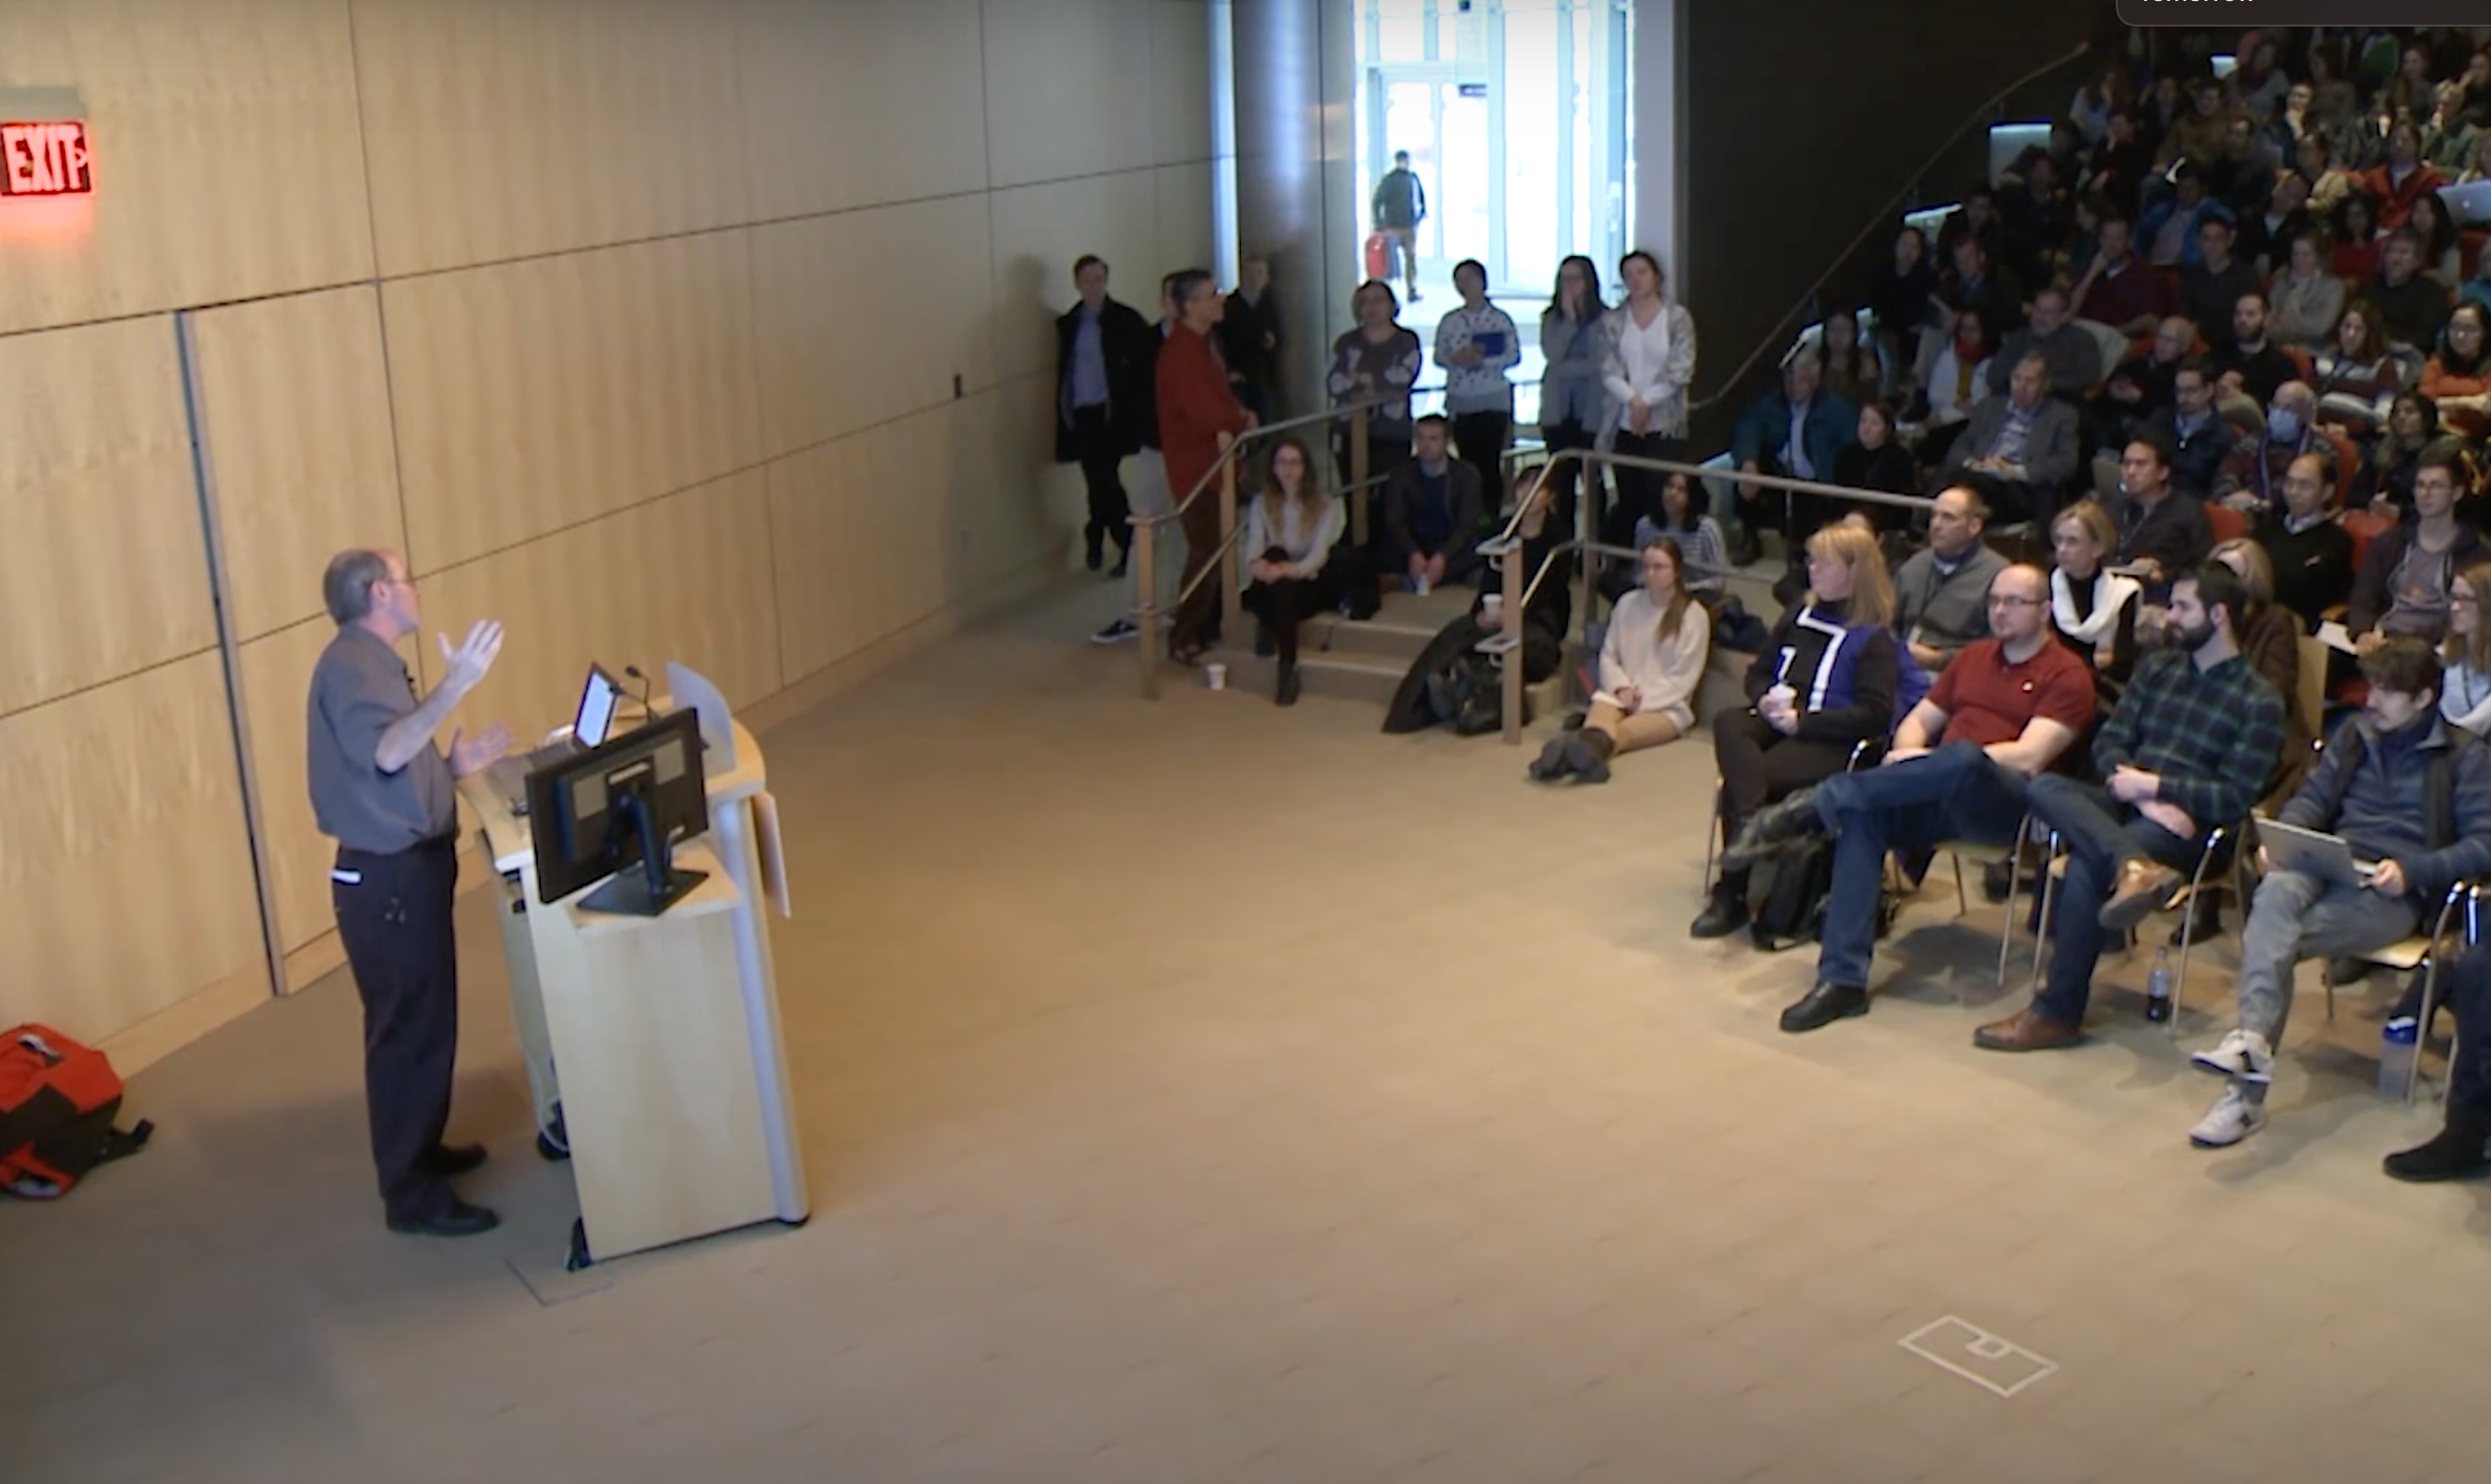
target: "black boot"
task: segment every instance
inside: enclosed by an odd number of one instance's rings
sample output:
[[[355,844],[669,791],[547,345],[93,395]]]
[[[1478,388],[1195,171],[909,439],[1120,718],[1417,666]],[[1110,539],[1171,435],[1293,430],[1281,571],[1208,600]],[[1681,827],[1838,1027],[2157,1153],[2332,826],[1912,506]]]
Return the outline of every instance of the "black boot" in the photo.
[[[1614,739],[1606,732],[1587,726],[1574,734],[1567,747],[1567,761],[1583,784],[1604,784],[1611,778],[1607,764],[1614,751]]]
[[[2384,1170],[2390,1177],[2406,1182],[2427,1183],[2479,1177],[2491,1171],[2491,1156],[2486,1156],[2486,1143],[2491,1141],[2491,1121],[2475,1110],[2451,1106],[2445,1128],[2425,1144],[2385,1157]]]
[[[1100,571],[1103,563],[1104,529],[1094,524],[1085,528],[1084,534],[1086,569],[1092,572]]]
[[[1275,699],[1277,704],[1283,707],[1294,705],[1299,698],[1301,685],[1296,660],[1291,658],[1282,660],[1278,667]]]
[[[1561,735],[1547,741],[1538,759],[1529,766],[1528,774],[1533,781],[1551,782],[1562,778],[1572,771],[1569,736]]]
[[[1118,579],[1124,578],[1128,573],[1131,557],[1131,547],[1129,543],[1120,543],[1116,560],[1111,571],[1110,575]]]
[[[1705,907],[1690,927],[1690,936],[1700,940],[1727,936],[1744,927],[1750,920],[1747,906],[1748,876],[1744,871],[1725,871],[1713,889]]]
[[[1749,816],[1725,849],[1723,859],[1726,869],[1744,871],[1760,860],[1806,839],[1824,834],[1826,827],[1814,805],[1814,788],[1803,788]]]

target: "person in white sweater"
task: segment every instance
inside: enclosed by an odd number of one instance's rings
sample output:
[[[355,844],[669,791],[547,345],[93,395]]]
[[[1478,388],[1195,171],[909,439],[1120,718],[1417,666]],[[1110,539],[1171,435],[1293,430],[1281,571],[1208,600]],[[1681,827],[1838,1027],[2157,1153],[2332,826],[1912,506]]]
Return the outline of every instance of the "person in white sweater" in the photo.
[[[1600,690],[1580,731],[1551,740],[1530,770],[1531,778],[1547,783],[1571,774],[1586,783],[1606,783],[1611,755],[1666,743],[1685,735],[1695,725],[1692,707],[1708,662],[1712,618],[1682,582],[1683,556],[1675,540],[1655,536],[1640,548],[1641,586],[1623,595],[1613,608],[1599,663]]]
[[[1293,705],[1299,696],[1298,632],[1302,620],[1334,605],[1338,597],[1325,569],[1344,525],[1343,503],[1322,488],[1305,444],[1292,437],[1278,441],[1271,452],[1266,485],[1248,505],[1244,550],[1253,554],[1246,564],[1250,584],[1243,598],[1244,607],[1259,619],[1258,651],[1278,654],[1277,705]]]
[[[2491,603],[2491,564],[2477,564],[2465,569],[2450,587],[2449,633],[2443,653],[2444,670],[2440,700],[2443,717],[2450,724],[2480,736],[2491,736],[2491,624],[2484,621],[2485,605]]]

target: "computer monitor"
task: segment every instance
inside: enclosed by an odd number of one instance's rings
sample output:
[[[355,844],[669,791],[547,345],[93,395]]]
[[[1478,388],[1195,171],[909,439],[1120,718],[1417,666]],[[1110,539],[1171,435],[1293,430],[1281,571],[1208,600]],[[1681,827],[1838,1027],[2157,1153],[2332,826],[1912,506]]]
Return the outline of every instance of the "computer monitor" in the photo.
[[[584,910],[640,916],[657,916],[705,878],[705,873],[672,869],[672,845],[707,830],[708,814],[697,714],[685,710],[671,714],[529,775],[527,785],[540,899],[548,906],[604,881],[578,905]]]

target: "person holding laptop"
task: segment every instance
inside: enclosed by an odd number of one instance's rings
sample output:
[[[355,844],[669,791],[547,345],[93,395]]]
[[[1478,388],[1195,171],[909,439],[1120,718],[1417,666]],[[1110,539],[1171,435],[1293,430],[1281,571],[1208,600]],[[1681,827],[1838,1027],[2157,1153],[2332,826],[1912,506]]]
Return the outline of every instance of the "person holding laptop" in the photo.
[[[2189,1136],[2200,1149],[2231,1146],[2262,1127],[2273,1057],[2290,1009],[2297,960],[2360,955],[2411,936],[2456,881],[2491,871],[2491,750],[2439,715],[2442,662],[2423,640],[2402,636],[2382,642],[2360,658],[2370,690],[2361,714],[2339,728],[2313,774],[2276,816],[2285,827],[2339,836],[2351,859],[2323,849],[2331,841],[2295,837],[2299,851],[2287,861],[2281,839],[2261,846],[2259,861],[2263,873],[2243,932],[2237,989],[2240,1023],[2213,1048],[2192,1058],[2196,1066],[2228,1077],[2226,1089]]]

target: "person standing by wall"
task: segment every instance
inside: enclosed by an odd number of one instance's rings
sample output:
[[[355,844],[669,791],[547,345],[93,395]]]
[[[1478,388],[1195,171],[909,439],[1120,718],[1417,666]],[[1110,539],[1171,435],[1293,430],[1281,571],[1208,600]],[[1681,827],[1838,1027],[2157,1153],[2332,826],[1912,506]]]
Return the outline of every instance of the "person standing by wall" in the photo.
[[[1488,300],[1486,268],[1475,260],[1466,260],[1455,267],[1452,279],[1464,304],[1439,321],[1433,357],[1448,373],[1446,405],[1459,457],[1478,471],[1485,510],[1492,514],[1502,512],[1505,494],[1501,459],[1511,431],[1514,398],[1507,370],[1521,359],[1518,331],[1511,317]]]
[[[1157,414],[1167,480],[1172,498],[1181,503],[1212,471],[1234,438],[1258,424],[1256,419],[1234,396],[1213,336],[1224,306],[1210,272],[1190,268],[1174,276],[1170,293],[1177,309],[1177,323],[1158,354],[1155,371]],[[1170,641],[1171,655],[1183,664],[1197,663],[1214,632],[1220,597],[1214,582],[1203,579],[1179,605]],[[1206,487],[1180,514],[1187,547],[1185,582],[1194,584],[1213,563],[1221,542],[1217,496]]]
[[[1241,260],[1239,287],[1228,295],[1218,329],[1218,342],[1228,364],[1231,386],[1241,403],[1267,423],[1278,419],[1278,359],[1282,339],[1282,312],[1272,288],[1269,260],[1257,254]]]
[[[1371,401],[1380,402],[1368,414],[1368,477],[1381,478],[1409,459],[1412,442],[1410,392],[1423,366],[1423,348],[1416,334],[1398,324],[1399,302],[1388,284],[1370,279],[1353,293],[1352,306],[1358,325],[1334,341],[1327,386],[1336,409]],[[1344,498],[1374,504],[1374,486],[1353,490],[1348,424],[1341,422],[1336,447]]]
[[[442,1144],[451,1101],[457,1035],[457,963],[452,911],[457,877],[455,779],[488,767],[508,749],[510,733],[497,725],[471,741],[454,732],[446,756],[433,741],[436,731],[492,667],[503,638],[499,623],[480,620],[456,649],[441,635],[443,680],[422,700],[394,645],[420,627],[420,596],[402,555],[355,548],[334,556],[323,575],[324,604],[339,628],[313,670],[307,706],[308,785],[317,826],[338,842],[330,886],[339,932],[364,1011],[364,1071],[370,1140],[387,1226],[394,1232],[438,1236],[475,1236],[498,1225],[496,1213],[459,1198],[447,1181],[484,1163],[484,1148]]]
[[[1562,451],[1590,449],[1607,425],[1606,394],[1601,365],[1606,352],[1601,333],[1606,312],[1597,268],[1589,258],[1574,254],[1561,262],[1551,299],[1540,318],[1540,344],[1545,363],[1540,390],[1540,425],[1543,443],[1553,461]],[[1575,515],[1574,493],[1579,480],[1590,479],[1598,491],[1598,472],[1568,460],[1552,463],[1556,483],[1550,514],[1570,532]],[[1600,503],[1595,497],[1590,526],[1597,529]]]
[[[1410,155],[1405,150],[1394,155],[1394,167],[1378,180],[1371,197],[1372,219],[1376,229],[1390,235],[1396,242],[1408,298],[1414,303],[1420,301],[1415,273],[1417,230],[1427,214],[1425,193],[1410,165]]]
[[[1148,403],[1136,395],[1138,377],[1148,369],[1148,327],[1138,312],[1108,296],[1109,266],[1098,256],[1084,254],[1073,269],[1080,300],[1056,321],[1059,341],[1056,461],[1081,465],[1086,486],[1085,564],[1091,572],[1101,569],[1105,540],[1112,537],[1120,549],[1115,575],[1123,576],[1130,554],[1129,500],[1119,475],[1122,461],[1141,445],[1141,431],[1134,419]]]
[[[1155,326],[1147,326],[1134,380],[1133,414],[1139,445],[1134,454],[1130,503],[1134,514],[1144,517],[1164,516],[1172,507],[1156,408],[1155,369],[1159,352],[1175,329],[1176,313],[1172,292],[1177,275],[1163,276],[1159,290],[1160,318]],[[1125,560],[1117,568],[1123,579],[1124,609],[1113,620],[1090,635],[1091,643],[1107,645],[1134,638],[1141,632],[1134,615],[1141,612],[1145,596],[1140,589],[1140,575]],[[1147,596],[1153,606],[1164,610],[1176,591],[1168,523],[1156,523],[1142,528],[1142,539],[1151,543],[1153,592]]]

